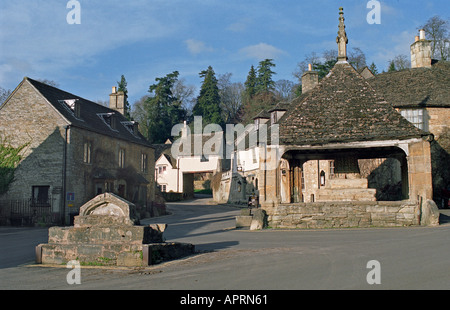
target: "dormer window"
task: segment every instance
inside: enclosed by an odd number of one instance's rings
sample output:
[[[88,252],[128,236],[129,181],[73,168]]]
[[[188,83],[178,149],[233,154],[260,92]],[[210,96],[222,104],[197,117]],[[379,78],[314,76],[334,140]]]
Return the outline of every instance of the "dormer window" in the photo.
[[[79,99],[67,99],[63,100],[59,100],[62,106],[76,118],[81,120],[80,117],[80,104]]]
[[[277,113],[278,112],[274,111],[272,112],[271,113],[271,124],[275,124],[277,121]]]
[[[114,112],[109,112],[111,113],[100,113],[96,115],[98,115],[100,119],[102,119],[105,124],[113,130],[117,131],[116,130],[117,128],[116,121],[116,117]]]
[[[139,135],[138,134],[138,123],[134,121],[124,121],[126,122],[121,122],[121,123],[129,132],[135,136]]]

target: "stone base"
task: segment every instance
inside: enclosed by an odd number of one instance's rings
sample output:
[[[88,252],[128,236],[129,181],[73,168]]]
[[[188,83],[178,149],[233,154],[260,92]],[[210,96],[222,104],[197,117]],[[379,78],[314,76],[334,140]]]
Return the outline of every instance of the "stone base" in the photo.
[[[194,254],[195,248],[193,244],[179,243],[157,243],[134,245],[128,245],[121,243],[112,243],[110,244],[41,244],[36,247],[36,262],[42,264],[61,265],[73,260],[79,261],[81,265],[104,266],[125,266],[129,267],[136,266],[146,266],[159,263],[165,261],[179,258]]]
[[[236,228],[250,228],[252,222],[253,216],[250,215],[246,216],[240,215],[242,216],[236,216]]]

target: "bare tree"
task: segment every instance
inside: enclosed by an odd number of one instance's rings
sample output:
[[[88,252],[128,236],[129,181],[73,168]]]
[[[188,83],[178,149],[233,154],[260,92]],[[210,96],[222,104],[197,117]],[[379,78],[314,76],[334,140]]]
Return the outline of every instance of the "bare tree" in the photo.
[[[280,100],[285,101],[289,101],[295,97],[295,86],[296,86],[294,82],[287,80],[283,79],[275,82],[275,94],[278,98]]]
[[[350,59],[348,60],[356,69],[360,69],[366,66],[366,58],[364,53],[360,48],[356,47],[354,47],[349,53],[348,58]]]
[[[432,57],[436,59],[445,60],[449,59],[450,53],[450,40],[449,21],[445,20],[440,17],[436,15],[436,16],[430,18],[420,29],[424,29],[427,34],[428,38],[433,42],[431,47],[432,51]]]
[[[219,92],[221,99],[221,106],[224,119],[226,123],[236,123],[240,120],[238,116],[242,103],[242,98],[244,91],[244,85],[241,83],[232,83],[231,80],[232,73],[226,73],[218,76],[218,84]]]
[[[390,66],[390,71],[397,71],[405,69],[410,68],[410,62],[407,56],[402,54],[395,56],[393,59],[388,61],[388,62]]]
[[[172,92],[175,98],[176,97],[180,103],[182,108],[186,110],[188,115],[191,115],[193,106],[194,106],[195,102],[195,93],[196,89],[195,86],[191,85],[186,85],[185,79],[183,78],[177,80],[172,88]]]
[[[0,107],[3,104],[10,95],[12,93],[11,90],[8,89],[8,90],[5,89],[0,86]]]

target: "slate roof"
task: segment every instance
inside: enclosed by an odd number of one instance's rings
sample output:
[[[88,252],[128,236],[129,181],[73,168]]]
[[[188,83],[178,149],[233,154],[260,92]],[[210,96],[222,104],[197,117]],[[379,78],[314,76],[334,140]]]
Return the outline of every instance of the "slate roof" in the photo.
[[[279,121],[280,145],[317,145],[363,141],[370,141],[414,138],[428,134],[415,127],[398,113],[394,109],[392,105],[384,100],[371,86],[348,62],[338,62],[329,73],[315,88],[292,101],[288,110]]]
[[[399,71],[379,74],[374,77],[367,80],[386,100],[390,102],[396,107],[450,107],[450,62],[446,61],[440,61],[433,64],[431,68],[419,68],[407,69]]]
[[[31,83],[47,100],[53,107],[69,121],[72,126],[89,130],[101,134],[139,144],[149,147],[153,147],[140,133],[134,134],[123,124],[129,121],[121,113],[109,108],[85,99],[78,96],[59,89],[27,77],[23,78]],[[76,117],[74,113],[64,105],[63,100],[78,99],[78,103],[80,104],[80,118]],[[99,116],[99,114],[106,114],[108,113],[113,113],[116,118],[116,129],[111,129]]]

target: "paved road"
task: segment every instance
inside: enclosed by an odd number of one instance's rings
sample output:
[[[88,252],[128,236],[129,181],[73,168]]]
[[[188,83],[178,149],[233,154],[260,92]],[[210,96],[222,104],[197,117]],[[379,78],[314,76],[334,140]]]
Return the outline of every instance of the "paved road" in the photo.
[[[42,229],[0,229],[0,244],[2,248],[0,263],[0,289],[143,289],[216,290],[251,289],[257,290],[338,289],[360,289],[364,290],[389,289],[450,289],[450,223],[435,227],[311,230],[267,230],[254,232],[234,229],[234,216],[240,212],[234,207],[208,205],[208,200],[198,200],[180,204],[169,204],[172,215],[141,221],[144,223],[169,223],[165,236],[168,241],[188,242],[195,244],[200,253],[190,257],[147,268],[118,268],[114,269],[96,268],[83,268],[81,274],[81,285],[68,285],[66,279],[69,269],[44,267],[32,264],[34,244],[41,242],[46,231]],[[367,276],[372,269],[366,267],[370,260],[378,260],[381,284],[368,285]],[[7,247],[7,254],[2,250]]]

